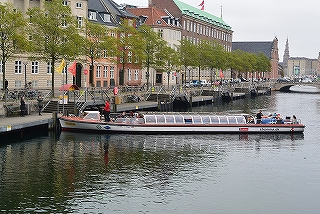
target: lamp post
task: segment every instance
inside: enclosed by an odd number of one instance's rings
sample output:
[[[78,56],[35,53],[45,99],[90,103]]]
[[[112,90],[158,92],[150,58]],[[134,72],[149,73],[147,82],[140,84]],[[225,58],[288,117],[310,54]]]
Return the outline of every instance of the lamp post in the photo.
[[[68,63],[67,61],[65,68],[64,67],[66,79],[65,85],[66,84],[68,83],[68,75],[67,77],[68,69]]]
[[[25,61],[23,62],[24,66],[24,71],[25,85],[25,89],[27,89],[27,84],[26,73],[26,69],[28,62]]]

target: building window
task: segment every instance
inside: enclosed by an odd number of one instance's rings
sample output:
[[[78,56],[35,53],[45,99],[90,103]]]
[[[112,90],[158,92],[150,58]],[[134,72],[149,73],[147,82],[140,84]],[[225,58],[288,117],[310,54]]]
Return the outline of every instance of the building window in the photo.
[[[104,78],[107,78],[108,76],[108,66],[104,66],[103,75]]]
[[[22,86],[22,81],[20,80],[15,80],[15,88],[21,88]]]
[[[81,28],[83,25],[83,17],[79,17],[78,15],[77,20],[78,24],[78,28]]]
[[[22,61],[17,61],[19,60],[15,61],[15,74],[21,74],[22,72]]]
[[[101,66],[97,66],[96,69],[96,78],[101,78]]]
[[[64,2],[62,2],[64,6],[67,6],[68,5],[68,1],[64,0],[62,1]]]
[[[39,66],[37,61],[32,61],[31,64],[31,73],[34,74],[38,74]]]
[[[38,87],[38,80],[32,80],[31,84],[32,88]]]
[[[103,87],[108,87],[108,81],[103,81]]]
[[[97,20],[96,16],[96,12],[94,11],[89,11],[89,15],[88,19],[91,20]]]
[[[76,2],[76,8],[82,8],[82,2]]]
[[[114,66],[110,66],[110,79],[114,79]]]
[[[111,22],[111,18],[110,14],[104,14],[103,18],[104,22]],[[132,20],[131,19],[131,21],[132,21]]]
[[[96,81],[96,87],[101,87],[101,81]]]
[[[131,80],[131,76],[132,74],[130,69],[128,69],[128,80],[130,81]]]
[[[163,29],[159,29],[158,32],[159,36],[162,37],[163,37]]]
[[[134,80],[138,80],[139,75],[139,71],[137,70],[135,70],[134,75]]]
[[[51,62],[47,62],[47,74],[51,74],[52,73],[51,70],[52,67]]]
[[[51,80],[47,80],[47,87],[51,87],[52,85],[52,81]]]
[[[128,53],[128,63],[132,63],[132,52],[130,50]]]
[[[108,57],[108,51],[107,50],[103,50],[103,57],[106,58]]]

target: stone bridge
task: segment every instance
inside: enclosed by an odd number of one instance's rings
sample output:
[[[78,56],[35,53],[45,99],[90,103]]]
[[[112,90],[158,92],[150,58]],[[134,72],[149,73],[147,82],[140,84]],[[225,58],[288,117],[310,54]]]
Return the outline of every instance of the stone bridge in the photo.
[[[309,86],[318,87],[316,88],[320,89],[320,83],[318,82],[276,82],[275,84],[274,82],[272,89],[278,91],[289,92],[291,87],[293,86],[297,86],[301,85],[305,86]]]

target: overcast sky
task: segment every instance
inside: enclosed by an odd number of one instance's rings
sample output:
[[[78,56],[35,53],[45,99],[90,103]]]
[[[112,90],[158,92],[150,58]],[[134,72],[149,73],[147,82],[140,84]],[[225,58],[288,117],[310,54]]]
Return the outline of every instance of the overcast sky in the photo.
[[[246,41],[272,41],[276,35],[279,42],[279,53],[280,61],[282,61],[287,37],[289,41],[289,51],[291,57],[305,57],[314,59],[318,57],[320,50],[320,0],[259,0],[243,0],[239,1],[231,0],[205,0],[205,11],[214,15],[220,17],[222,5],[222,12],[223,20],[232,27],[233,33],[233,41],[237,42]],[[119,4],[123,3],[146,7],[148,6],[148,0],[114,0]],[[200,9],[198,6],[203,0],[180,0],[183,2]]]

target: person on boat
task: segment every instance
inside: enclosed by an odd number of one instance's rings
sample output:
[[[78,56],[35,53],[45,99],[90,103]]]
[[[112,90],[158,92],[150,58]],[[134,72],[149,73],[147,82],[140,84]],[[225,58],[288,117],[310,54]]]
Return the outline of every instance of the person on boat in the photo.
[[[293,115],[292,118],[292,123],[294,124],[298,124],[298,123],[297,119],[295,115]]]
[[[126,118],[127,116],[126,112],[124,110],[122,113],[117,116],[117,118]]]
[[[263,117],[262,111],[261,109],[256,115],[257,120],[257,124],[260,124],[261,123],[262,115]]]
[[[249,117],[248,115],[247,122],[248,123],[254,123],[254,119],[252,115],[250,115]]]
[[[129,116],[131,118],[135,117],[134,116],[134,115],[133,111],[130,111]]]
[[[105,106],[103,110],[104,118],[105,118],[105,122],[109,122],[110,120],[110,103],[107,101],[106,100]]]

